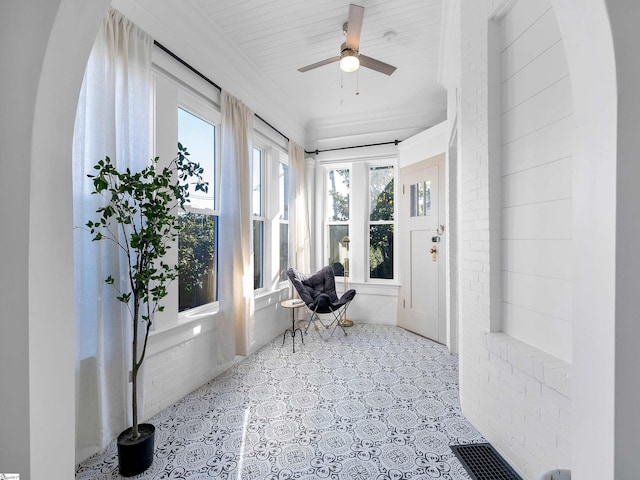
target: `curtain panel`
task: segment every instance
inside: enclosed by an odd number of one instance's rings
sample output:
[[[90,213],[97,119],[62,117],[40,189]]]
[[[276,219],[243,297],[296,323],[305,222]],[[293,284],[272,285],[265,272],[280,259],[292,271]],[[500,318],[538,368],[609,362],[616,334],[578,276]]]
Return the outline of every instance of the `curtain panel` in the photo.
[[[127,167],[135,171],[145,167],[149,159],[149,112],[152,38],[116,11],[111,8],[98,33],[86,69],[77,109],[73,146],[73,194],[75,321],[76,423],[76,461],[80,462],[89,456],[104,449],[115,436],[131,424],[132,418],[128,374],[131,363],[131,320],[126,307],[115,299],[115,288],[103,282],[109,273],[116,279],[126,274],[127,268],[116,247],[110,242],[93,242],[90,234],[82,228],[88,221],[96,218],[96,210],[101,204],[101,197],[90,193],[94,185],[86,175],[93,172],[93,165],[108,155],[119,169]],[[139,392],[140,408],[144,404]]]
[[[289,224],[289,265],[302,272],[309,273],[311,269],[310,234],[308,200],[306,184],[306,169],[304,157],[304,149],[297,143],[290,141],[289,146],[290,179],[289,198],[290,211]]]
[[[253,112],[239,100],[223,90],[221,96],[221,185],[219,242],[221,255],[218,260],[219,278],[219,304],[222,317],[221,336],[234,340],[222,342],[222,361],[231,361],[236,354],[246,355],[250,350],[254,335],[254,311],[252,241],[251,192],[251,169],[253,126]]]

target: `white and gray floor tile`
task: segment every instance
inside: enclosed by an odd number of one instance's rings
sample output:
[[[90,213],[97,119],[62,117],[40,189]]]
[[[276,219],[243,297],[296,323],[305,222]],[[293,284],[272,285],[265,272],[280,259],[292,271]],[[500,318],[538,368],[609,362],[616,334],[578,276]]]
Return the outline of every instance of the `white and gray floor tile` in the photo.
[[[303,345],[296,339],[296,353],[292,353],[291,338],[287,337],[284,346],[280,336],[249,357],[148,421],[156,426],[156,448],[154,462],[146,472],[134,478],[147,479],[203,479],[266,480],[311,479],[388,480],[465,479],[469,478],[449,447],[453,444],[484,442],[483,438],[461,414],[458,387],[458,358],[441,345],[396,327],[356,324],[345,337],[338,329],[330,340],[324,341],[312,330],[305,336]],[[115,441],[101,454],[91,457],[76,468],[76,480],[119,478]]]

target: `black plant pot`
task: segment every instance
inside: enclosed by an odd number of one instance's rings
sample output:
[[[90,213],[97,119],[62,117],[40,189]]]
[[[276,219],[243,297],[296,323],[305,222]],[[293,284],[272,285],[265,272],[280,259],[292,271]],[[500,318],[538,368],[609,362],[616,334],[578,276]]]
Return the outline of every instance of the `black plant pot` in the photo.
[[[119,468],[120,474],[125,477],[133,476],[144,472],[153,462],[155,434],[155,427],[151,424],[142,423],[138,425],[140,436],[135,440],[130,439],[131,427],[122,432],[118,437],[117,442]]]

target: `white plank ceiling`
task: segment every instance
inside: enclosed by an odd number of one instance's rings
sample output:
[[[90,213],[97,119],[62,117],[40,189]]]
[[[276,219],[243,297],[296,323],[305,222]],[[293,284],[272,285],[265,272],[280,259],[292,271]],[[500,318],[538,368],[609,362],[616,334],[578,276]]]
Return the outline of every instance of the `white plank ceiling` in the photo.
[[[445,119],[445,91],[437,82],[443,0],[361,0],[352,2],[365,7],[360,46],[361,53],[397,67],[397,72],[389,76],[361,67],[357,74],[342,74],[336,62],[305,73],[297,72],[298,68],[338,55],[343,38],[342,26],[348,17],[349,0],[304,1],[300,0],[191,0],[191,4],[202,12],[242,53],[282,95],[304,112],[306,123],[344,123],[362,120],[378,120],[406,115],[418,116],[425,120],[425,128]]]

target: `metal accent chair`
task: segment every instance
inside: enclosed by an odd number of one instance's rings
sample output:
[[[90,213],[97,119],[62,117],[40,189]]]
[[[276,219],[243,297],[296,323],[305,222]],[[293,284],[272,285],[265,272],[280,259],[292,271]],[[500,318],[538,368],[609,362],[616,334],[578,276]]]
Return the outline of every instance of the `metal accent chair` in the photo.
[[[341,323],[346,317],[346,310],[356,294],[355,289],[348,289],[339,299],[336,292],[334,268],[326,266],[314,274],[303,274],[292,268],[287,269],[288,277],[301,299],[305,304],[309,314],[309,321],[305,330],[307,332],[312,323],[324,340],[330,338],[339,326],[346,336],[348,334]],[[333,328],[329,337],[323,338],[320,326],[324,329]],[[328,323],[319,316],[323,314],[331,314],[332,319]]]

